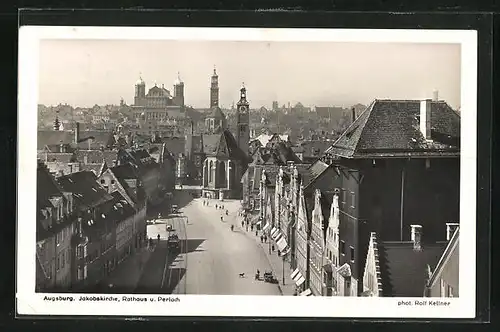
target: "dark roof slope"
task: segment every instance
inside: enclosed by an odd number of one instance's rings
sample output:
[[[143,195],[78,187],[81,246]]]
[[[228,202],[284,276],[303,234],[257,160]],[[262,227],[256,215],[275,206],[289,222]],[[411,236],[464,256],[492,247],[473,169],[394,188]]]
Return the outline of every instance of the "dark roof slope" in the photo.
[[[224,119],[226,118],[225,114],[222,112],[221,108],[217,106],[213,106],[210,111],[210,113],[205,117],[207,118]]]
[[[422,297],[426,283],[429,276],[427,272],[427,264],[433,271],[446,246],[446,242],[440,242],[433,244],[423,244],[421,250],[414,250],[412,242],[383,242],[378,244],[379,260],[382,283],[382,290],[383,296],[390,297]]]
[[[94,207],[99,205],[112,199],[112,197],[97,182],[97,177],[92,171],[82,171],[59,177],[57,180],[60,185],[65,191],[72,192],[78,204],[77,204],[81,210],[85,210],[90,207]]]
[[[49,200],[51,197],[58,196],[62,196],[63,188],[58,184],[54,178],[50,173],[43,163],[39,162],[37,169],[37,209],[40,209],[53,206]]]
[[[419,129],[420,107],[420,100],[375,100],[352,124],[326,152],[343,157],[351,158],[371,156],[402,156],[440,154],[446,153],[459,155],[460,126],[460,115],[456,112],[444,101],[431,102],[431,129],[432,141],[426,141]]]

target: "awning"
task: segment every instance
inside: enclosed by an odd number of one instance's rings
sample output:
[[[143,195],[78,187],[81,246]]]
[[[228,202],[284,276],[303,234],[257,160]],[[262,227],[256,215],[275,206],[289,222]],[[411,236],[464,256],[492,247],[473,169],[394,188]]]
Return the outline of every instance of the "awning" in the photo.
[[[312,293],[310,289],[308,289],[300,293],[300,296],[312,296]]]
[[[304,283],[305,279],[301,274],[300,278],[296,281],[296,286],[298,286],[298,287]]]
[[[301,274],[299,269],[298,268],[294,270],[291,275],[291,279],[295,281],[297,281],[299,277],[300,279]]]
[[[275,227],[274,226],[271,230],[270,235],[274,240],[274,237],[279,231],[280,230]]]
[[[281,237],[277,243],[278,250],[282,252],[287,247],[287,243],[285,239],[283,238],[285,237]]]
[[[283,233],[282,235],[281,231],[278,231],[278,232],[273,235],[275,236],[272,236],[272,238],[276,243],[280,241],[283,237]]]
[[[288,246],[283,250],[281,251],[280,256],[282,257],[287,255],[291,250],[292,249]]]
[[[266,231],[270,228],[270,224],[268,223],[266,224],[265,224],[262,230],[265,232]]]

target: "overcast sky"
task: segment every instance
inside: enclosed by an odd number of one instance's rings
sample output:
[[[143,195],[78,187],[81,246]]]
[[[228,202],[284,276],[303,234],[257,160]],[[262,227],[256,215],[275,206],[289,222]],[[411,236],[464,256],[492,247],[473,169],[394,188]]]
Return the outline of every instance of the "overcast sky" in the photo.
[[[140,74],[145,81],[147,90],[156,84],[163,85],[173,93],[172,86],[178,72],[185,84],[185,103],[200,108],[209,107],[210,78],[215,64],[219,75],[220,101],[221,106],[230,107],[231,103],[238,101],[241,82],[245,83],[251,107],[271,106],[273,99],[282,104],[301,102],[306,106],[319,105],[349,106],[355,103],[368,104],[374,98],[409,99],[431,97],[434,89],[439,90],[439,96],[455,108],[460,107],[460,44],[409,44],[305,42],[236,42],[218,41],[214,42],[170,41],[75,40],[44,40],[40,42],[39,85],[39,103],[50,105],[62,103],[83,107],[106,104],[118,104],[121,97],[129,104],[133,104],[134,86]]]

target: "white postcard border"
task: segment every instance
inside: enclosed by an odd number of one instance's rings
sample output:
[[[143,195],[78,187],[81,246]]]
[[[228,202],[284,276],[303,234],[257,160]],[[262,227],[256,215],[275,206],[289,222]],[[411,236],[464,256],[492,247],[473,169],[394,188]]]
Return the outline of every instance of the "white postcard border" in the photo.
[[[132,316],[237,316],[260,317],[318,317],[393,318],[471,318],[475,317],[476,291],[476,197],[476,193],[477,126],[477,32],[472,30],[384,30],[338,29],[276,29],[230,28],[64,27],[45,27],[23,26],[19,32],[18,160],[18,175],[17,262],[17,313],[25,315],[109,315]],[[73,301],[46,301],[43,297],[74,296],[76,300],[81,294],[35,294],[36,198],[36,150],[39,43],[41,39],[203,40],[250,41],[356,42],[425,43],[461,43],[461,138],[460,238],[460,297],[448,299],[414,299],[392,298],[236,296],[188,295],[132,295],[138,298],[146,298],[147,302]],[[447,306],[422,305],[402,306],[399,301],[412,301],[416,300],[440,300],[450,302]],[[179,302],[157,302],[159,296],[165,300],[178,298]],[[110,296],[122,299],[121,295],[94,294],[99,297]]]

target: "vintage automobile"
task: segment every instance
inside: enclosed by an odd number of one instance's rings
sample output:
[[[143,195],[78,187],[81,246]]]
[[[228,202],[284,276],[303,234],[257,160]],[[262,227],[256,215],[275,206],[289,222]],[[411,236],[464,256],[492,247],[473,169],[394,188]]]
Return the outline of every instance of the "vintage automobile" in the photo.
[[[179,248],[180,241],[178,235],[176,234],[172,234],[168,236],[167,242],[168,248],[171,250],[178,250]]]
[[[271,271],[266,271],[264,274],[264,281],[270,283],[277,284],[278,282],[278,281],[274,275]]]

